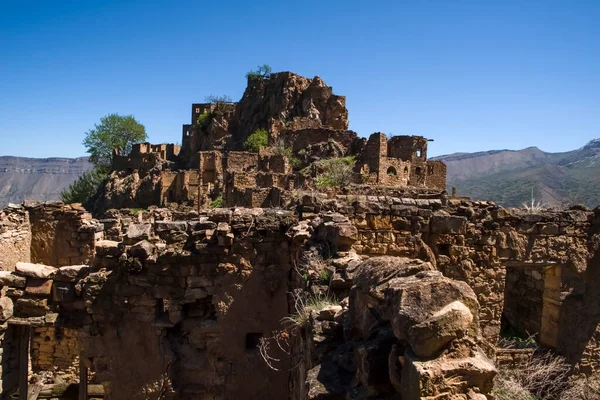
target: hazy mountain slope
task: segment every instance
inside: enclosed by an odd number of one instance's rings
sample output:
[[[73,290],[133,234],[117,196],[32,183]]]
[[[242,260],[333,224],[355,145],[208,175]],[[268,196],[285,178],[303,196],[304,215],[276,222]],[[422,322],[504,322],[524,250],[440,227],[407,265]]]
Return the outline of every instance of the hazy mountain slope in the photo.
[[[580,149],[562,153],[547,153],[533,147],[517,151],[505,150],[474,153],[453,154],[435,158],[445,161],[448,167],[448,186],[457,188],[458,194],[478,199],[490,199],[506,206],[518,206],[526,201],[531,202],[531,189],[534,188],[534,197],[548,205],[561,205],[577,203],[584,203],[591,207],[600,204],[600,140],[593,140]]]
[[[65,158],[52,158],[42,159],[6,156],[0,156],[0,207],[4,206],[9,202],[18,203],[26,199],[42,201],[51,200],[58,200],[61,192],[86,171],[92,169],[92,164],[87,161],[87,156],[73,159]]]

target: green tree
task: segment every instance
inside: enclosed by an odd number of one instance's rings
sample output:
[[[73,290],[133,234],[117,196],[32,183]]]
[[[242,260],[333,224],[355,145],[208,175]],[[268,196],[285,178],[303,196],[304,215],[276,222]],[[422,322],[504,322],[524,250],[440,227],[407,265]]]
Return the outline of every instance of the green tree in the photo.
[[[244,143],[244,148],[248,151],[257,152],[261,149],[259,148],[268,146],[268,132],[264,129],[257,129],[249,135]]]
[[[252,70],[246,73],[246,78],[249,79],[260,79],[265,78],[270,76],[272,71],[271,67],[267,64],[263,64],[263,65],[258,66],[256,70]]]
[[[147,136],[144,125],[140,124],[133,116],[123,116],[116,113],[107,115],[100,120],[100,124],[96,124],[95,127],[87,132],[83,143],[90,155],[90,161],[96,165],[100,170],[107,172],[110,170],[113,149],[118,148],[120,155],[127,155],[131,150],[133,144],[143,142],[147,140]]]
[[[95,194],[98,188],[105,179],[107,174],[99,168],[95,168],[86,172],[61,193],[60,198],[65,204],[80,203],[86,205]]]

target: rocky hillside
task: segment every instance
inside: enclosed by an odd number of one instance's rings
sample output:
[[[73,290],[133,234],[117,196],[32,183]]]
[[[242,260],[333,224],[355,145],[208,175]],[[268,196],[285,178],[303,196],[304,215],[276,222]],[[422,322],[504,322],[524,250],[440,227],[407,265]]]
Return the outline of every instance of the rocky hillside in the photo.
[[[561,153],[546,153],[536,147],[532,147],[517,151],[503,150],[473,153],[458,153],[437,157],[448,165],[448,187],[456,187],[458,194],[476,199],[491,199],[505,206],[519,206],[524,202],[531,202],[531,191],[533,187],[535,199],[549,206],[559,206],[568,204],[581,203],[594,207],[600,203],[600,139],[594,139],[580,149]]]
[[[18,203],[26,199],[42,201],[59,199],[60,193],[86,171],[92,169],[92,164],[88,162],[87,157],[73,158],[48,158],[42,159],[6,156],[0,156],[0,209],[10,202]]]

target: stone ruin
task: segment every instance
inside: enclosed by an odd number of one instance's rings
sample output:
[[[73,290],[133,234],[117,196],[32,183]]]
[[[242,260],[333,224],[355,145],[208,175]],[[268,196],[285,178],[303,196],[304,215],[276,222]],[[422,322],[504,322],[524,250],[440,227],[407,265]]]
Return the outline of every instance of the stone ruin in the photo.
[[[444,195],[444,165],[426,160],[427,140],[420,137],[388,137],[378,133],[366,140],[348,132],[344,97],[335,96],[317,77],[313,81],[284,72],[268,80],[252,81],[239,104],[194,105],[195,118],[223,107],[206,126],[185,126],[183,146],[139,144],[128,157],[114,156],[114,170],[96,203],[100,211],[93,215],[79,204],[25,202],[0,211],[0,383],[3,398],[220,399],[358,400],[363,399],[490,400],[498,366],[514,365],[532,352],[500,347],[502,331],[530,333],[541,346],[565,357],[574,374],[600,374],[600,290],[597,284],[600,266],[600,208],[591,211],[582,207],[534,213]],[[355,156],[354,172],[361,179],[345,190],[319,192],[310,186],[311,175],[303,181],[309,190],[298,190],[299,175],[286,158],[267,148],[255,153],[237,151],[241,137],[267,125],[273,142],[289,143],[295,154],[306,148],[303,169],[330,157]],[[213,191],[222,195],[227,207],[209,209],[202,199]],[[268,208],[264,200],[277,190],[282,202]]]
[[[446,166],[441,161],[427,161],[427,145],[429,140],[420,136],[395,136],[388,138],[383,133],[374,133],[367,140],[349,130],[345,97],[334,95],[329,87],[317,76],[312,80],[285,71],[262,79],[249,79],[247,88],[241,100],[236,103],[192,104],[191,124],[183,125],[181,146],[170,144],[153,145],[148,143],[136,144],[128,156],[113,154],[113,173],[103,195],[97,202],[96,211],[125,207],[165,206],[171,203],[185,204],[198,209],[207,205],[219,196],[227,206],[264,207],[283,206],[296,192],[315,190],[315,181],[319,174],[318,161],[349,156],[355,159],[355,173],[345,190],[367,194],[373,185],[412,191],[412,196],[439,197],[446,186]],[[269,145],[256,152],[242,151],[244,142],[250,133],[259,128],[269,131]],[[282,154],[281,148],[289,149],[288,154]],[[290,159],[289,154],[294,154],[294,160]]]
[[[577,373],[595,374],[600,368],[600,339],[597,279],[600,212],[576,209],[534,215],[498,207],[490,203],[452,200],[444,207],[441,200],[349,195],[304,195],[293,210],[258,208],[222,208],[197,212],[154,208],[147,211],[113,210],[98,221],[82,208],[55,203],[15,205],[3,211],[0,248],[6,261],[0,274],[0,333],[2,393],[37,391],[41,398],[62,397],[79,390],[104,398],[251,399],[257,398],[290,399],[420,398],[483,399],[491,390],[497,364],[515,355],[495,347],[502,329],[522,329],[535,334],[539,343],[566,357]],[[294,313],[297,299],[289,295],[302,288],[322,263],[331,273],[328,288],[341,303],[314,311],[304,323],[289,329],[281,322]],[[271,365],[264,361],[261,338],[271,351]],[[321,261],[305,262],[326,251]],[[282,336],[285,340],[284,351],[277,351]]]

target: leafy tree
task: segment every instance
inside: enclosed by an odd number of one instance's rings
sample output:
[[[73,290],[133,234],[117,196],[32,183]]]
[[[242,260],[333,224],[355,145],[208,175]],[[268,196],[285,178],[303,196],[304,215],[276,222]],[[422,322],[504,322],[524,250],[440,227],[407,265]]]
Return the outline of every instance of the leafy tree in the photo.
[[[130,153],[133,144],[142,142],[147,140],[147,136],[144,125],[140,124],[132,115],[124,116],[114,113],[106,116],[100,119],[100,125],[96,124],[95,127],[87,132],[83,143],[90,155],[90,161],[103,171],[108,172],[110,169],[113,149],[118,148],[120,155],[125,155]]]
[[[261,149],[259,148],[268,146],[268,132],[264,129],[257,129],[249,135],[244,143],[244,148],[248,151],[257,152]]]
[[[101,168],[95,168],[86,172],[61,193],[60,197],[63,202],[67,204],[78,203],[86,204],[95,194],[98,188],[107,175]]]
[[[265,78],[270,76],[272,71],[271,67],[267,64],[263,64],[263,65],[258,66],[256,70],[252,70],[246,73],[246,78],[249,79],[260,79]]]

